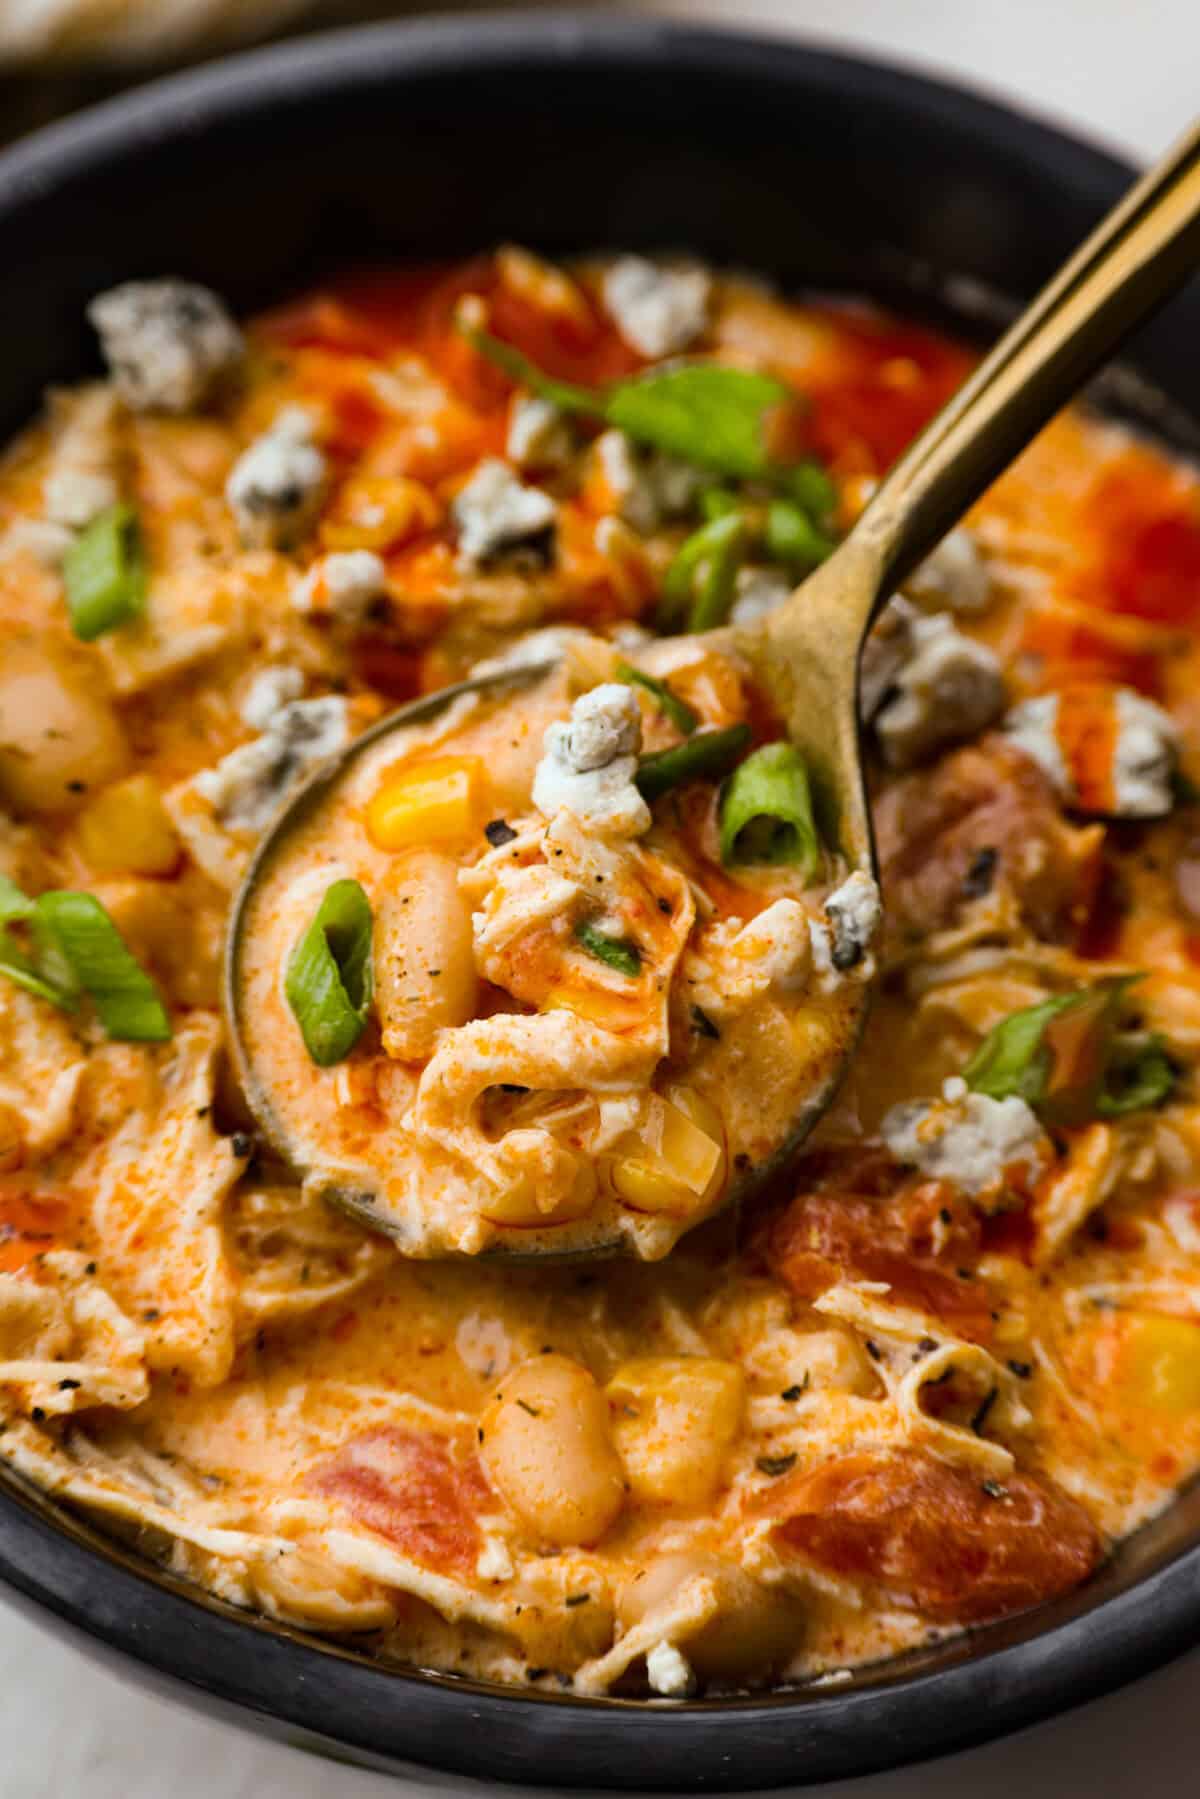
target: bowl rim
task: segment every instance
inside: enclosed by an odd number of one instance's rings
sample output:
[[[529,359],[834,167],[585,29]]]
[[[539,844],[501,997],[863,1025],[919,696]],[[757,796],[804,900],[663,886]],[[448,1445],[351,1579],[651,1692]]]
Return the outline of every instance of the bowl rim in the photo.
[[[1089,1604],[1086,1588],[1039,1629],[1036,1612],[967,1640],[960,1660],[924,1671],[908,1657],[870,1671],[854,1685],[684,1703],[659,1703],[507,1689],[435,1673],[400,1670],[213,1598],[123,1547],[11,1471],[0,1469],[0,1583],[38,1621],[54,1621],[71,1640],[162,1691],[311,1750],[395,1773],[414,1764],[505,1781],[610,1790],[742,1790],[862,1775],[971,1746],[1096,1698],[1192,1647],[1200,1626],[1200,1541],[1117,1593]],[[660,74],[726,71],[766,84],[796,80],[843,95],[851,80],[864,106],[903,98],[929,120],[983,131],[1030,167],[1052,168],[1101,212],[1134,174],[1117,155],[974,87],[796,40],[647,19],[534,10],[399,21],[334,31],[232,55],[136,88],[42,129],[0,153],[0,220],[53,198],[54,190],[99,164],[238,124],[266,102],[272,109],[465,66],[498,76],[509,66],[557,68],[610,61]]]

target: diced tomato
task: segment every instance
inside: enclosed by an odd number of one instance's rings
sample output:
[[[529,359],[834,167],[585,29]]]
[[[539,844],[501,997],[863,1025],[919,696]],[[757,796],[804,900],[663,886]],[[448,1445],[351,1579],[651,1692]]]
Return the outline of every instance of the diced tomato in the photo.
[[[18,1273],[31,1264],[37,1256],[54,1247],[69,1233],[73,1209],[66,1196],[48,1192],[20,1177],[0,1178],[0,1273]]]
[[[357,1522],[385,1538],[409,1557],[430,1569],[464,1578],[472,1574],[482,1543],[476,1516],[492,1504],[492,1494],[476,1458],[455,1460],[443,1439],[432,1433],[390,1427],[365,1433],[349,1442],[332,1461],[310,1471],[304,1484],[309,1491],[343,1505]]]
[[[1018,1472],[986,1490],[976,1472],[946,1464],[926,1451],[908,1448],[854,1452],[775,1484],[757,1503],[755,1511],[778,1520],[777,1539],[814,1565],[845,1578],[866,1581],[937,1623],[978,1623],[1028,1609],[1077,1585],[1096,1567],[1103,1553],[1100,1535],[1081,1506],[1047,1480]]]
[[[1139,445],[1128,450],[1095,484],[1085,499],[1080,521],[1096,546],[1094,558],[1071,582],[1077,597],[1086,604],[1127,616],[1185,630],[1200,620],[1200,512],[1193,498],[1181,491],[1178,474],[1159,454]]]
[[[381,633],[361,634],[355,641],[352,652],[354,667],[358,679],[391,701],[402,702],[417,697],[422,691],[423,650],[394,642]]]
[[[894,1301],[930,1312],[973,1341],[988,1341],[993,1327],[991,1296],[985,1283],[972,1272],[980,1250],[980,1222],[958,1190],[938,1182],[914,1182],[883,1153],[852,1150],[811,1155],[800,1167],[800,1191],[784,1208],[768,1218],[755,1237],[755,1247],[771,1271],[799,1296],[811,1301],[842,1280],[886,1281]]]
[[[1076,950],[1079,956],[1088,960],[1103,960],[1115,957],[1119,953],[1128,906],[1125,890],[1117,869],[1111,861],[1104,859],[1101,863],[1095,890],[1087,915],[1081,926],[1076,942]]]
[[[1194,626],[1200,619],[1200,518],[1182,511],[1151,518],[1110,551],[1105,574],[1111,605],[1118,612],[1171,625]]]
[[[332,430],[328,445],[337,453],[348,456],[358,455],[368,448],[380,431],[387,415],[377,402],[361,386],[342,386],[331,397],[331,418]]]

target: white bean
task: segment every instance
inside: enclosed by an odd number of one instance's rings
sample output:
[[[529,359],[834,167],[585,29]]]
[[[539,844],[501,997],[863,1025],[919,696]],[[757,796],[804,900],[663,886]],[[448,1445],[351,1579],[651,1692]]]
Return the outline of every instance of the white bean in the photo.
[[[804,1624],[804,1609],[795,1595],[753,1579],[733,1562],[713,1554],[680,1552],[656,1559],[626,1581],[617,1598],[617,1618],[622,1631],[628,1630],[659,1607],[668,1604],[687,1580],[697,1574],[714,1581],[721,1597],[718,1614],[677,1644],[702,1680],[726,1683],[760,1682],[785,1666],[800,1645]]]
[[[56,813],[77,805],[88,792],[123,774],[128,758],[127,746],[113,709],[84,676],[30,637],[5,644],[0,672],[0,796],[20,814]]]
[[[385,1052],[398,1060],[419,1061],[432,1055],[440,1031],[465,1023],[474,1013],[477,991],[470,910],[457,885],[457,866],[451,857],[420,847],[397,856],[376,899],[374,962],[377,1003]]]
[[[625,1500],[622,1469],[609,1432],[606,1398],[586,1368],[562,1355],[548,1353],[522,1363],[503,1380],[482,1420],[482,1454],[487,1473],[502,1497],[534,1536],[560,1548],[597,1543],[615,1520]]]

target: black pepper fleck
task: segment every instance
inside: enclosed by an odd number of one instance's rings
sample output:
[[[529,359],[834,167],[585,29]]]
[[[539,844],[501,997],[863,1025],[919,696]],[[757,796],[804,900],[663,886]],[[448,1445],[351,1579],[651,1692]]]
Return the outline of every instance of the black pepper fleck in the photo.
[[[767,1455],[760,1456],[756,1460],[756,1468],[764,1474],[772,1478],[777,1478],[790,1471],[797,1461],[797,1454],[795,1452],[775,1457]]]

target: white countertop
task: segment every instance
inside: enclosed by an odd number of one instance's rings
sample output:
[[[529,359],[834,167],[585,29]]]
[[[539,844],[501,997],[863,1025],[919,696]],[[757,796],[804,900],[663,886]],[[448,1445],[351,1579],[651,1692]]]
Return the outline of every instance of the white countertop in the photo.
[[[1200,101],[1200,0],[898,0],[658,0],[643,10],[785,31],[962,76],[1145,159],[1186,125]],[[384,1792],[411,1799],[422,1793],[483,1793],[477,1785],[415,1771],[411,1781],[355,1773],[219,1726],[122,1683],[0,1603],[0,1799],[350,1799]],[[1200,1652],[1105,1701],[991,1747],[916,1769],[821,1790],[831,1799],[1089,1799],[1166,1799],[1195,1790],[1200,1753],[1200,1708],[1193,1697],[1200,1672]]]

